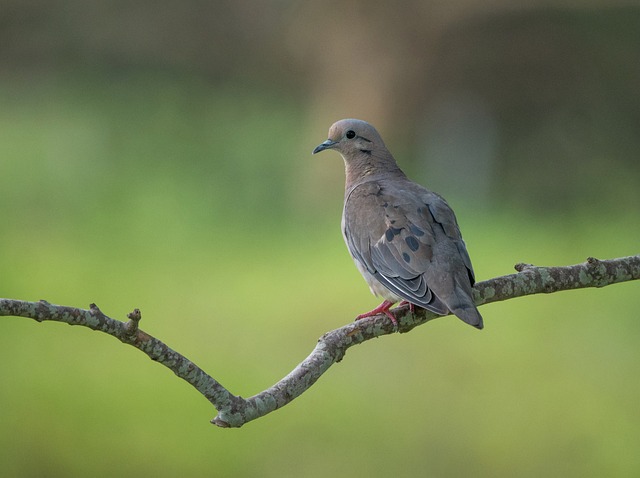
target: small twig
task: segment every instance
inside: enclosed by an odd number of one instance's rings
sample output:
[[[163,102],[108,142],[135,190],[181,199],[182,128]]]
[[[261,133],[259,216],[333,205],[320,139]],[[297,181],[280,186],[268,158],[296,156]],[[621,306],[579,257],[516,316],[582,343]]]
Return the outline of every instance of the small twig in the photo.
[[[311,387],[329,367],[343,358],[348,348],[376,337],[393,333],[395,327],[384,315],[353,322],[323,335],[310,355],[285,377],[270,388],[248,399],[233,395],[217,381],[192,362],[157,339],[143,332],[138,326],[141,316],[138,308],[128,314],[129,321],[125,323],[109,318],[93,303],[89,310],[53,305],[45,301],[31,302],[0,298],[0,316],[17,316],[31,318],[39,322],[49,320],[84,326],[104,332],[127,344],[132,345],[171,370],[179,377],[191,384],[213,404],[219,413],[211,422],[221,427],[239,427],[248,422],[265,415],[287,404]],[[640,279],[640,255],[602,261],[590,257],[585,263],[562,267],[538,267],[527,264],[519,264],[515,266],[518,273],[500,277],[478,283],[474,287],[474,301],[479,305],[539,293],[552,293],[557,291],[591,287],[601,287],[620,282]],[[419,308],[413,314],[407,305],[393,310],[399,323],[397,331],[403,334],[439,316]]]
[[[141,313],[140,309],[136,308],[131,312],[126,315],[130,319],[125,325],[125,332],[130,336],[134,335],[138,331],[139,323],[141,319]]]

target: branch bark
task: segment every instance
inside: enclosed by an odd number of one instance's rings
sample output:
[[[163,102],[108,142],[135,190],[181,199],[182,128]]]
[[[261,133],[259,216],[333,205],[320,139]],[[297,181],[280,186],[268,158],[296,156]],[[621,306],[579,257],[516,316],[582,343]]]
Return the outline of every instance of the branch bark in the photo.
[[[211,422],[220,427],[239,427],[248,422],[265,415],[287,404],[310,388],[331,365],[342,360],[347,350],[351,347],[371,339],[396,332],[405,333],[416,327],[441,316],[417,308],[413,314],[406,305],[393,310],[400,324],[396,330],[386,316],[381,315],[351,323],[323,335],[310,355],[285,377],[268,389],[247,399],[232,394],[216,380],[191,361],[159,340],[139,329],[140,311],[136,309],[128,315],[129,321],[123,322],[108,317],[93,303],[88,310],[51,304],[45,301],[31,302],[0,298],[0,316],[14,316],[31,318],[39,322],[53,321],[82,326],[109,334],[124,343],[134,346],[193,386],[212,403],[219,413]],[[527,264],[519,264],[515,266],[517,273],[499,277],[478,283],[474,287],[474,299],[477,305],[506,300],[527,295],[591,287],[602,287],[616,283],[640,279],[640,255],[601,261],[592,257],[582,264],[559,267],[538,267]]]

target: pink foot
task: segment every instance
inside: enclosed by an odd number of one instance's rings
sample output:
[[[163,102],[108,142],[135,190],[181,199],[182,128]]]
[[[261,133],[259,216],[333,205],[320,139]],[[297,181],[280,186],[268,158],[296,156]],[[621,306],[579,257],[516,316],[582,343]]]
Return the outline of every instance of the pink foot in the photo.
[[[386,300],[374,309],[370,311],[363,314],[358,315],[355,320],[359,320],[368,317],[374,316],[383,313],[390,319],[396,328],[398,327],[398,323],[395,317],[389,310],[394,303]]]

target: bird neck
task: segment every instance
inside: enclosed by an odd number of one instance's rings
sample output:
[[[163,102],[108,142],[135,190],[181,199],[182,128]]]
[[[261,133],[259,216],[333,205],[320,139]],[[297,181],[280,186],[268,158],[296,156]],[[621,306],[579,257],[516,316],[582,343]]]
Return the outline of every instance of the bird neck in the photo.
[[[376,180],[380,176],[389,177],[397,176],[406,177],[403,171],[399,168],[392,155],[387,150],[368,153],[363,152],[345,159],[346,184],[348,189],[351,185],[358,183],[359,184],[372,180]]]

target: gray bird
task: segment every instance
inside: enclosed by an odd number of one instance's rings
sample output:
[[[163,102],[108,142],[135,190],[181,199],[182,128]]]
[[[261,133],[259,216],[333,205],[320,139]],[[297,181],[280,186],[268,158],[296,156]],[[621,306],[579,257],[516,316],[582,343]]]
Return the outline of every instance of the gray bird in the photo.
[[[397,320],[389,308],[399,301],[444,315],[451,312],[465,322],[479,329],[483,329],[483,320],[472,299],[472,287],[475,281],[473,269],[453,211],[442,197],[409,180],[386,147],[376,129],[365,121],[354,119],[343,119],[332,125],[327,140],[314,149],[313,154],[329,149],[337,150],[344,159],[346,174],[345,196],[342,223],[344,239],[357,267],[367,282],[372,293],[383,298],[384,302],[371,311],[358,316],[356,320],[384,312],[397,327]]]

